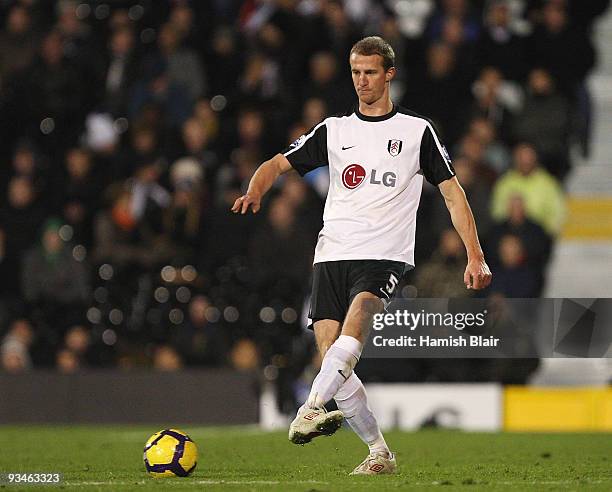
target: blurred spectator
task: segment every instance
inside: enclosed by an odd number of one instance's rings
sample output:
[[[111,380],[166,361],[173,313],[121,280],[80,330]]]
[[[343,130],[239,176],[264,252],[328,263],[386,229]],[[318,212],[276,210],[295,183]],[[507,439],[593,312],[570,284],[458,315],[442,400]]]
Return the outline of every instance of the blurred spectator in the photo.
[[[160,179],[164,162],[159,159],[151,161],[152,160],[142,162],[136,169],[132,177],[126,183],[130,190],[130,211],[133,218],[138,222],[158,233],[162,231],[162,218],[164,210],[170,205],[171,197],[169,193],[164,187],[159,184]]]
[[[499,245],[503,236],[510,235],[518,237],[523,243],[527,263],[536,275],[538,279],[538,295],[542,290],[545,270],[549,260],[552,246],[552,239],[541,226],[527,218],[524,201],[521,196],[517,195],[511,198],[508,205],[508,219],[493,226],[487,235],[483,237],[484,247],[487,260],[494,269],[501,263],[499,256]]]
[[[445,21],[452,19],[456,19],[460,21],[463,26],[463,35],[469,42],[473,42],[477,40],[480,32],[480,26],[477,17],[468,0],[442,0],[430,18],[429,25],[427,29],[429,36],[435,40],[439,40],[442,35]]]
[[[195,22],[195,13],[189,2],[175,2],[170,11],[168,19],[168,23],[174,30],[181,45],[188,47],[194,50],[200,46],[200,42],[198,28],[197,24]]]
[[[450,146],[458,137],[459,129],[457,128],[458,120],[454,111],[449,111],[449,107],[460,108],[466,105],[469,99],[467,79],[462,79],[457,70],[457,61],[455,53],[452,47],[446,44],[437,43],[431,45],[427,51],[427,65],[424,71],[412,74],[407,81],[407,85],[402,104],[406,107],[433,119],[443,133]]]
[[[45,158],[41,155],[33,141],[25,139],[18,142],[15,147],[10,164],[10,167],[3,164],[0,170],[0,175],[2,178],[0,185],[0,189],[2,196],[0,201],[5,205],[7,188],[10,178],[15,177],[23,177],[30,181],[35,191],[42,190],[49,184],[49,173],[48,164]]]
[[[219,323],[212,321],[211,311],[212,307],[208,298],[202,295],[196,295],[189,304],[188,316],[184,323],[176,328],[172,336],[172,343],[182,355],[188,365],[221,366],[226,363],[225,356],[228,352],[228,334],[224,332],[224,327]]]
[[[281,192],[281,196],[287,199],[287,205],[295,210],[296,218],[296,223],[306,234],[310,238],[309,243],[315,245],[316,238],[323,225],[322,221],[323,203],[306,181],[300,178],[294,173],[289,173],[285,178],[282,184]]]
[[[494,0],[489,3],[485,13],[485,21],[484,28],[478,43],[479,66],[488,66],[498,68],[505,78],[521,82],[525,76],[527,65],[526,41],[524,37],[516,32],[512,23],[512,13],[510,7],[510,0]]]
[[[138,121],[130,127],[129,139],[128,143],[122,151],[117,156],[110,170],[107,174],[107,179],[111,182],[124,179],[133,174],[134,170],[143,163],[153,161],[159,157],[160,149],[159,135],[156,128],[144,121]]]
[[[56,6],[57,20],[55,28],[62,36],[66,57],[89,72],[91,72],[91,66],[95,49],[93,45],[93,28],[81,18],[77,13],[77,8],[80,3],[76,0],[63,0],[58,2]]]
[[[172,196],[170,205],[165,209],[163,219],[163,226],[165,233],[173,244],[175,250],[174,257],[182,259],[178,262],[194,264],[201,247],[204,235],[204,222],[205,206],[207,198],[205,191],[202,185],[202,168],[197,160],[188,157],[177,160],[171,167],[170,176],[172,187]]]
[[[43,228],[40,246],[33,247],[26,253],[23,264],[22,279],[23,293],[26,300],[33,304],[49,304],[63,307],[64,309],[79,308],[89,298],[90,292],[88,273],[85,265],[73,258],[72,249],[60,236],[61,220],[54,218],[49,218]]]
[[[94,173],[91,154],[87,150],[80,148],[72,148],[66,153],[63,174],[57,181],[54,200],[54,205],[60,212],[64,221],[72,227],[74,241],[90,247],[92,240],[92,221],[98,205],[99,195],[101,189],[97,177]]]
[[[543,228],[549,234],[555,236],[559,233],[563,224],[565,213],[564,197],[558,181],[545,170],[540,167],[536,150],[532,145],[525,143],[520,143],[513,150],[514,167],[503,175],[494,186],[491,207],[491,212],[494,219],[503,220],[508,217],[509,203],[515,195],[521,196],[524,200],[527,216]]]
[[[591,97],[585,79],[596,63],[596,54],[590,38],[590,16],[608,7],[598,0],[586,3],[582,2],[550,1],[543,4],[535,16],[537,23],[529,39],[528,50],[532,66],[545,68],[556,82],[558,90],[569,100],[573,111],[572,117],[576,135],[583,155],[588,158],[590,147],[590,138],[592,111]],[[568,3],[572,10],[572,17],[568,12]]]
[[[211,126],[210,121],[203,121],[202,116],[202,111],[199,117],[197,115],[188,119],[182,126],[182,136],[183,150],[182,155],[187,155],[197,160],[206,180],[213,182],[215,178],[220,163],[216,152],[211,147],[212,132],[215,130]]]
[[[211,96],[218,95],[233,96],[235,81],[240,78],[241,72],[244,67],[244,54],[240,47],[240,43],[237,33],[227,26],[218,26],[215,30],[212,36],[212,41],[210,47],[209,61],[208,65],[216,68],[210,71],[210,91]]]
[[[191,95],[171,78],[167,71],[167,67],[162,64],[156,64],[147,72],[146,76],[135,83],[129,103],[128,114],[132,120],[149,107],[153,107],[164,114],[164,122],[169,129],[176,129],[185,122],[191,113],[191,106],[193,102]]]
[[[308,99],[304,102],[302,116],[302,123],[307,130],[312,128],[324,120],[328,115],[327,107],[323,99],[317,97],[313,97]]]
[[[211,148],[215,148],[217,144],[220,131],[221,120],[218,113],[213,108],[209,99],[201,98],[194,105],[193,117],[200,123],[204,129],[208,138],[207,142]]]
[[[467,290],[463,280],[466,261],[465,249],[460,238],[454,229],[448,229],[441,233],[439,245],[429,261],[419,267],[414,283],[419,297],[426,298],[469,297],[471,293]]]
[[[507,139],[509,136],[512,112],[518,108],[520,97],[517,88],[510,83],[505,81],[501,73],[498,69],[491,67],[485,67],[480,73],[478,79],[472,84],[472,93],[474,100],[468,115],[469,120],[478,117],[483,117],[490,121],[495,127],[498,133],[502,139]]]
[[[110,207],[98,213],[94,220],[94,249],[92,257],[95,263],[108,262],[114,266],[125,269],[147,269],[159,264],[171,255],[165,238],[151,229],[146,223],[139,222],[134,215],[131,204],[132,200],[132,191],[119,184],[110,188],[107,192],[110,200]]]
[[[460,78],[471,80],[475,76],[476,62],[476,58],[475,39],[470,38],[468,30],[466,29],[465,20],[459,16],[452,15],[446,18],[443,23],[439,42],[446,44],[454,50],[457,61],[457,73]]]
[[[165,72],[169,84],[185,91],[190,100],[191,104],[199,97],[205,94],[205,83],[204,70],[196,53],[188,48],[181,46],[181,32],[178,28],[175,18],[175,24],[168,23],[161,26],[158,38],[158,50],[156,54],[145,62],[146,68],[155,71],[161,69]]]
[[[0,210],[0,219],[5,235],[5,256],[8,270],[12,272],[8,278],[17,279],[21,278],[20,271],[21,259],[27,249],[31,247],[39,236],[41,226],[45,218],[45,210],[36,203],[36,198],[32,183],[27,177],[14,177],[9,181],[8,190],[7,205]]]
[[[266,123],[265,115],[260,111],[253,108],[247,108],[239,113],[236,125],[237,134],[233,149],[237,149],[248,152],[259,161],[265,155],[270,153],[269,149],[270,137]]]
[[[507,147],[498,137],[496,129],[493,123],[485,117],[477,117],[472,120],[469,127],[469,135],[475,139],[483,148],[483,159],[492,169],[497,175],[501,174],[507,170],[511,163],[511,156]]]
[[[27,67],[32,60],[36,52],[38,41],[36,31],[33,29],[31,15],[26,5],[19,3],[15,3],[9,11],[6,20],[4,28],[0,33],[0,82],[8,78],[12,75]]]
[[[29,352],[33,339],[33,331],[29,322],[25,319],[17,319],[11,323],[9,329],[0,346],[1,367],[5,372],[14,373],[22,372],[31,368],[32,364]]]
[[[80,363],[79,359],[76,354],[67,348],[61,348],[56,355],[56,365],[57,369],[60,373],[67,374],[72,374],[77,372],[80,368]]]
[[[230,209],[236,200],[242,193],[240,179],[231,178],[219,192],[220,198],[206,219],[208,226],[208,233],[206,239],[205,254],[201,256],[200,265],[202,270],[212,272],[218,267],[225,264],[233,258],[245,258],[248,254],[249,244],[244,238],[252,238],[259,217],[249,214],[242,216],[232,213]]]
[[[343,61],[347,60],[349,52],[354,43],[359,40],[360,34],[356,26],[350,17],[342,1],[338,0],[329,0],[321,2],[324,27],[322,38],[319,42],[319,47],[330,49],[337,60]],[[385,38],[395,47],[392,39]],[[386,34],[390,34],[388,28]]]
[[[86,103],[87,89],[81,82],[81,73],[77,67],[65,58],[62,35],[56,31],[51,31],[45,35],[40,46],[39,54],[24,71],[17,82],[18,89],[15,95],[23,106],[26,118],[39,129],[41,122],[46,121],[42,128],[50,137],[55,144],[61,146],[78,136],[84,116],[88,108]]]
[[[309,75],[303,97],[303,101],[315,97],[320,98],[325,104],[330,114],[334,114],[347,111],[351,108],[354,102],[354,98],[351,87],[339,73],[338,62],[332,53],[327,51],[322,51],[313,55],[309,64]]]
[[[490,154],[487,153],[488,147],[485,140],[476,132],[468,132],[462,138],[456,147],[455,154],[460,157],[465,157],[468,161],[475,174],[479,175],[479,180],[491,185],[496,181],[498,175],[487,159]]]
[[[108,111],[117,116],[124,115],[127,110],[129,93],[139,74],[138,60],[135,46],[134,33],[131,27],[120,27],[111,34],[106,53],[101,62],[99,70],[104,90],[102,98],[105,102]]]
[[[299,304],[304,292],[311,265],[311,256],[314,246],[313,238],[308,236],[304,231],[301,225],[296,222],[296,211],[287,198],[281,195],[272,199],[267,214],[269,223],[262,226],[255,233],[252,239],[249,256],[251,264],[256,276],[256,288],[266,297],[283,299],[287,302]]]
[[[232,367],[240,371],[247,372],[253,371],[257,369],[259,365],[259,354],[256,344],[250,339],[246,338],[242,338],[235,343],[230,352],[230,359]]]
[[[249,105],[253,106],[276,101],[280,98],[282,89],[282,80],[280,74],[280,68],[277,62],[272,58],[266,54],[261,52],[254,52],[249,54],[245,61],[245,66],[237,85],[239,89],[237,96],[238,102],[242,105]]]
[[[538,280],[537,275],[527,264],[524,244],[517,236],[511,235],[505,235],[500,239],[499,244],[498,255],[500,262],[498,267],[493,269],[493,280],[488,292],[492,294],[501,294],[506,297],[515,298],[530,298],[538,296]]]
[[[570,108],[566,98],[556,92],[554,82],[548,72],[542,69],[534,69],[529,73],[528,94],[521,112],[516,115],[512,131],[514,138],[518,141],[533,141],[535,145],[542,163],[547,170],[562,182],[570,168],[569,157]]]
[[[117,149],[119,141],[119,134],[113,120],[112,116],[108,113],[93,112],[88,114],[85,120],[85,132],[82,136],[82,140],[91,151],[100,156],[105,156],[112,159]]]
[[[153,366],[155,370],[166,372],[173,372],[179,370],[183,367],[183,362],[180,356],[175,349],[168,345],[161,345],[155,348],[153,358]]]
[[[593,47],[585,31],[573,27],[568,16],[566,2],[556,1],[550,1],[543,5],[539,19],[528,41],[528,51],[531,65],[548,70],[556,81],[558,81],[559,89],[570,98],[574,98],[578,89],[595,63],[595,56]]]
[[[89,350],[91,346],[91,333],[82,325],[75,325],[68,329],[64,337],[64,347],[76,356],[80,368],[89,362]]]

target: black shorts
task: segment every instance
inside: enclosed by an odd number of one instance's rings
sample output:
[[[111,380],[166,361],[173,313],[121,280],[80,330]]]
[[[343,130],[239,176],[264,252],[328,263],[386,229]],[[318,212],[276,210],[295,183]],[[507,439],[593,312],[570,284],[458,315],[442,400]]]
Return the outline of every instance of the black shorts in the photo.
[[[361,292],[369,292],[381,298],[386,307],[391,300],[403,275],[410,267],[406,263],[388,260],[343,260],[318,263],[314,264],[312,292],[309,315],[313,322],[324,319],[330,319],[342,322],[354,297]]]

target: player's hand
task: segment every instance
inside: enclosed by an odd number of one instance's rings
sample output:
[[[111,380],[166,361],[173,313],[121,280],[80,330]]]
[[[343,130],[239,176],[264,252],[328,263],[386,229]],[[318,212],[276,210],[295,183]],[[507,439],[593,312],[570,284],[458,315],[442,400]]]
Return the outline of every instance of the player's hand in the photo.
[[[257,213],[261,207],[261,197],[252,193],[248,193],[238,198],[237,198],[234,204],[231,209],[232,213],[238,213],[245,214],[251,206],[252,213]]]
[[[479,258],[475,258],[469,259],[464,275],[464,282],[467,288],[477,290],[485,288],[490,284],[492,277],[491,272],[483,257]]]

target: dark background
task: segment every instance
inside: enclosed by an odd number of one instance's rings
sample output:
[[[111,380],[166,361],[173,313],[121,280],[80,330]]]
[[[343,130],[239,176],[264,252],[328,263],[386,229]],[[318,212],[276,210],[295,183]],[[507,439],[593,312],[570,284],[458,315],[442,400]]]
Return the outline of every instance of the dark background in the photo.
[[[311,337],[303,328],[312,258],[326,193],[326,170],[282,179],[266,199],[260,215],[241,217],[228,212],[232,202],[244,191],[255,168],[324,118],[356,103],[347,65],[351,45],[365,35],[382,34],[396,50],[398,74],[392,85],[394,101],[431,118],[442,135],[471,204],[495,281],[482,296],[539,297],[543,290],[547,263],[561,224],[564,180],[572,165],[569,149],[588,157],[592,105],[585,79],[598,60],[591,38],[592,21],[606,9],[610,1],[429,1],[427,11],[395,12],[389,2],[336,1],[74,1],[1,0],[0,15],[0,370],[12,375],[43,367],[70,374],[98,368],[177,370],[186,367],[226,367],[278,383],[282,405],[290,409],[318,367]],[[402,282],[402,296],[457,297],[472,295],[462,286],[466,255],[437,190],[426,186],[418,216],[416,267]],[[480,381],[523,382],[538,362],[529,358],[501,367],[484,360],[425,360],[361,361],[360,374],[367,381]]]

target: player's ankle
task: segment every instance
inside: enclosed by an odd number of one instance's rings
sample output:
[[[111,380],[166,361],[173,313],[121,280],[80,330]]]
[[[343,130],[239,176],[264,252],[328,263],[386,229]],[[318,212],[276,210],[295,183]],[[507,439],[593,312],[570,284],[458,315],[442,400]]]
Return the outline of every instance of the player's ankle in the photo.
[[[384,438],[381,434],[379,438],[374,442],[368,446],[370,454],[381,454],[387,457],[387,458],[391,458],[392,454]]]

